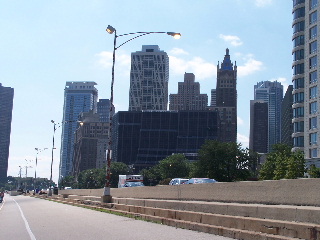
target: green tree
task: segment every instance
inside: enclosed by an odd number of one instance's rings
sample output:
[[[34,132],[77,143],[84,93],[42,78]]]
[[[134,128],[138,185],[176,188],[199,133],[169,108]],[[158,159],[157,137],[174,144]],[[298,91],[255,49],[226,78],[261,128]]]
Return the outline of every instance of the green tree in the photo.
[[[78,177],[78,187],[82,189],[95,189],[102,188],[104,185],[105,173],[104,169],[100,168],[102,169],[90,169],[80,172],[79,176]]]
[[[183,154],[173,154],[175,155],[171,155],[164,159],[159,162],[159,168],[160,174],[162,179],[173,178],[178,178],[176,177],[184,178],[188,177],[190,169],[188,160],[187,160]]]
[[[119,162],[112,162],[111,165],[111,174],[110,185],[112,188],[116,188],[118,186],[119,176],[120,175],[124,175],[129,174],[129,167],[125,163]],[[105,172],[104,174],[106,174]]]
[[[207,177],[216,179],[217,181],[228,182],[242,180],[246,180],[253,175],[252,168],[257,164],[253,162],[257,160],[250,154],[249,149],[242,149],[240,144],[228,142],[223,142],[208,140],[204,144],[199,151],[199,159],[195,166],[195,170],[192,172],[196,175],[192,177]]]
[[[163,180],[161,176],[159,165],[157,165],[148,169],[143,169],[138,173],[143,176],[144,180],[144,184],[147,186],[154,186],[158,184],[159,184],[160,181]]]
[[[260,180],[269,180],[290,179],[294,179],[299,177],[303,177],[305,172],[305,162],[303,154],[301,151],[292,152],[291,147],[285,144],[274,144],[273,147],[273,151],[267,155],[266,162],[262,165],[259,176]]]
[[[318,168],[314,165],[311,165],[309,169],[308,170],[308,174],[309,174],[311,178],[320,178],[320,168]]]

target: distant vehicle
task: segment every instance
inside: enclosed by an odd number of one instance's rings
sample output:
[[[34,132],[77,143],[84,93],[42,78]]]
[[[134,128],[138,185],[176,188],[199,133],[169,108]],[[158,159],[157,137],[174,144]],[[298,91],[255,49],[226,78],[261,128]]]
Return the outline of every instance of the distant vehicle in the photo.
[[[169,185],[178,185],[183,184],[189,180],[190,179],[180,178],[176,178],[172,179],[169,183]]]
[[[142,182],[126,182],[123,187],[140,187],[145,186]]]
[[[68,189],[72,189],[72,187],[66,187],[63,189],[67,190]]]
[[[190,179],[183,184],[194,184],[209,183],[213,183],[218,182],[214,179],[204,178],[192,178]]]
[[[128,182],[138,182],[143,183],[143,176],[141,175],[119,175],[118,189],[119,188],[125,187],[123,186]]]

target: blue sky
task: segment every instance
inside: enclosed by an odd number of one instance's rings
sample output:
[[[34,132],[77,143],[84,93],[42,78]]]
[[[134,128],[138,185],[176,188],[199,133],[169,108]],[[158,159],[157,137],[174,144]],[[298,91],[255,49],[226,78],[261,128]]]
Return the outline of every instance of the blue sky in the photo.
[[[109,24],[116,28],[119,35],[132,32],[151,31],[179,32],[183,35],[178,41],[165,34],[155,34],[141,37],[124,45],[116,51],[115,84],[115,101],[116,111],[128,109],[130,58],[131,52],[140,51],[142,45],[157,45],[169,54],[170,66],[169,93],[177,93],[178,82],[182,82],[185,72],[194,73],[197,81],[201,83],[201,92],[210,95],[210,90],[216,87],[216,69],[218,62],[222,63],[225,53],[225,49],[229,47],[232,62],[236,61],[238,68],[238,140],[244,147],[248,147],[249,125],[249,103],[253,98],[253,85],[260,81],[277,80],[283,83],[284,91],[291,82],[292,46],[291,40],[292,34],[292,1],[266,0],[164,0],[160,1],[148,0],[131,1],[127,0],[64,0],[48,1],[32,0],[28,1],[22,0],[8,1],[0,0],[0,26],[1,30],[0,45],[0,83],[7,87],[13,87],[15,91],[8,175],[18,176],[20,166],[28,165],[34,167],[28,169],[28,176],[34,176],[34,171],[36,152],[34,148],[49,148],[38,155],[37,177],[50,177],[50,170],[53,126],[51,120],[58,122],[62,120],[64,88],[66,81],[96,81],[100,98],[110,98],[110,88],[113,40],[113,36],[104,31]],[[57,148],[54,152],[54,181],[58,176],[61,128],[56,131],[55,139]],[[118,39],[119,44],[127,40],[124,36]],[[26,175],[24,167],[22,176]]]

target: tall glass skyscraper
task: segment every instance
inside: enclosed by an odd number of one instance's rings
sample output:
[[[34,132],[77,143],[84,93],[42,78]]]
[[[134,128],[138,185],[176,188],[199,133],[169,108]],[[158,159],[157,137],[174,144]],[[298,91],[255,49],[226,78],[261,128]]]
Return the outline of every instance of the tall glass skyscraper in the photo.
[[[262,81],[254,85],[254,100],[259,100],[268,103],[268,153],[272,150],[273,145],[281,142],[281,104],[283,97],[283,87],[281,83],[276,81],[275,82],[267,81]]]
[[[319,108],[320,104],[319,93],[318,68],[319,70],[318,61],[319,57],[318,50],[318,39],[320,43],[320,34],[318,37],[318,31],[320,23],[318,16],[318,12],[320,12],[320,7],[319,0],[293,0],[293,22],[292,26],[293,30],[293,48],[292,52],[293,58],[293,65],[292,63],[293,75],[292,79],[293,87],[293,120],[294,128],[293,132],[294,150],[300,149],[304,152],[307,165],[313,164],[320,168],[320,142],[319,126],[320,113]]]
[[[14,89],[10,87],[3,87],[1,83],[0,84],[0,181],[6,180],[7,176],[8,163],[9,153],[10,138],[11,130],[12,113],[13,105]]]
[[[74,134],[77,128],[78,124],[78,120],[80,113],[84,112],[88,112],[93,109],[93,112],[97,112],[97,107],[98,91],[95,87],[96,83],[91,81],[89,82],[66,82],[64,97],[63,122],[62,120],[61,148],[60,153],[59,179],[68,176],[72,174],[73,159],[74,147]]]
[[[159,46],[155,45],[142,45],[142,51],[138,51],[131,54],[131,67],[130,80],[129,103],[129,111],[154,110],[167,110],[168,100],[168,92],[169,70],[169,58],[166,52],[160,50]]]

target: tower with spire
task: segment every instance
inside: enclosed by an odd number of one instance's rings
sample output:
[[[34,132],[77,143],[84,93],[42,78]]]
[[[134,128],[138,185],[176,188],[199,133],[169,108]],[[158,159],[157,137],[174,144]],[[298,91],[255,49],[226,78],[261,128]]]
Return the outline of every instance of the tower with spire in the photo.
[[[234,65],[231,61],[228,47],[226,50],[226,54],[223,61],[220,67],[218,61],[217,70],[216,95],[216,104],[215,109],[219,112],[220,120],[220,141],[229,142],[237,142],[237,91],[236,87],[237,81],[237,70],[236,61]]]

